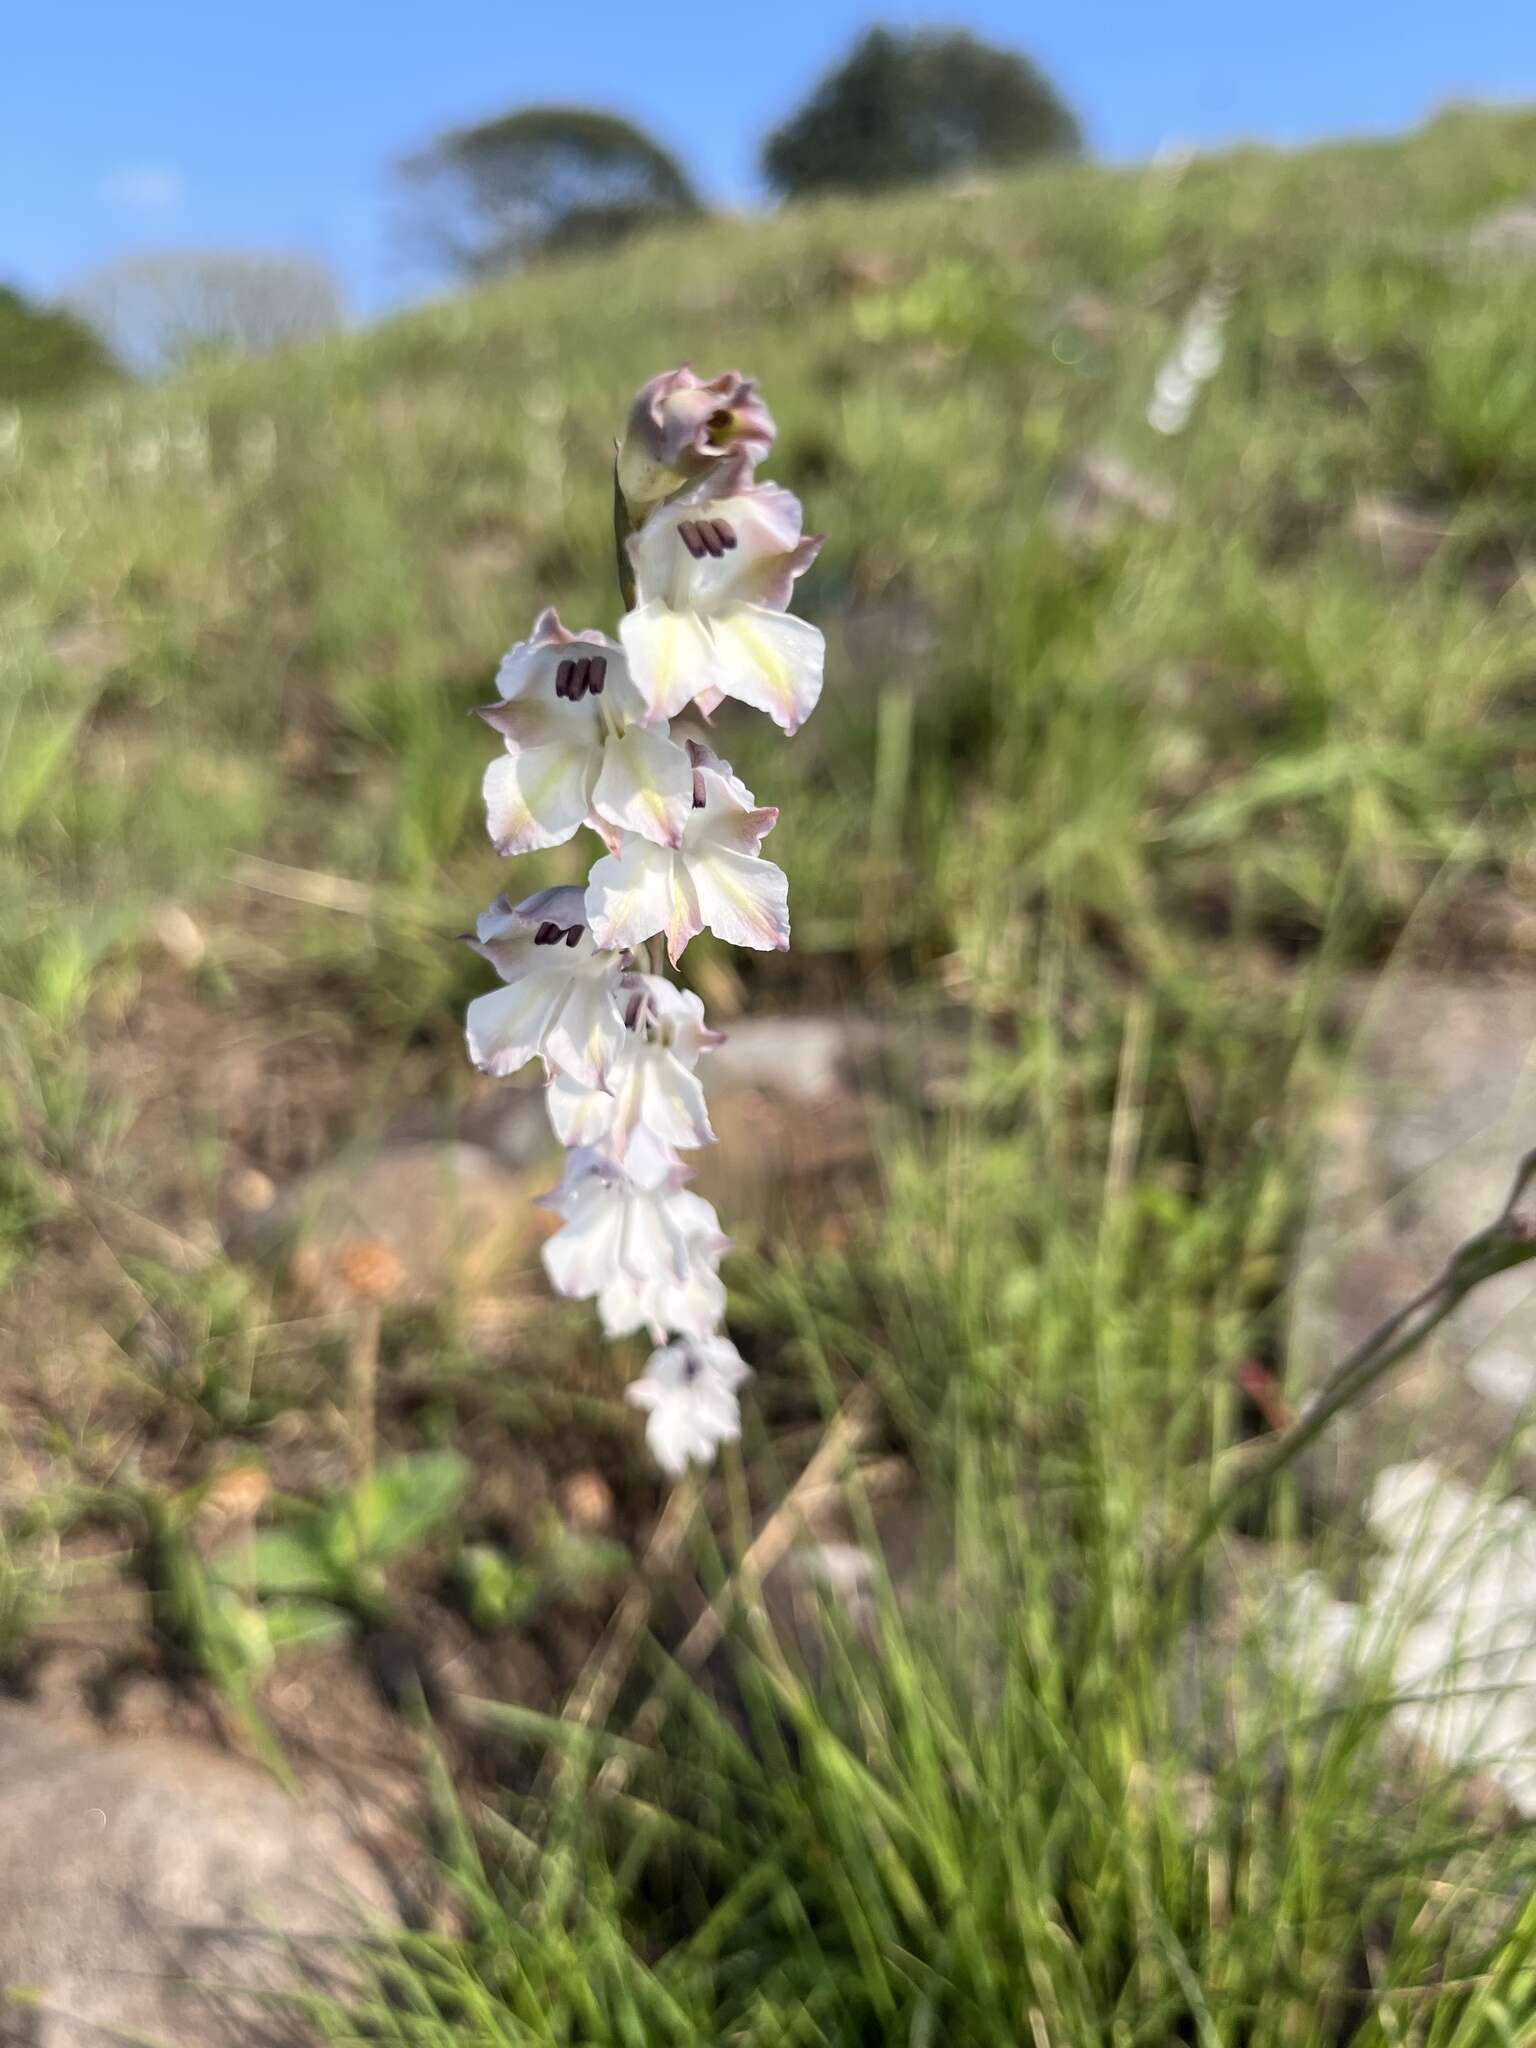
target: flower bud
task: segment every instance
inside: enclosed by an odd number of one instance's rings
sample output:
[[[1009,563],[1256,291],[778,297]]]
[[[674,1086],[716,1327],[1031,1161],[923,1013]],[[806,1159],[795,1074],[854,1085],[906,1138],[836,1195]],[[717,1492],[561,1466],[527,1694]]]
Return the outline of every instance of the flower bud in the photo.
[[[777,431],[753,381],[732,370],[704,383],[685,365],[651,379],[636,396],[619,453],[617,474],[619,488],[634,519],[685,483],[700,476],[725,455],[739,449],[753,465],[766,457]]]

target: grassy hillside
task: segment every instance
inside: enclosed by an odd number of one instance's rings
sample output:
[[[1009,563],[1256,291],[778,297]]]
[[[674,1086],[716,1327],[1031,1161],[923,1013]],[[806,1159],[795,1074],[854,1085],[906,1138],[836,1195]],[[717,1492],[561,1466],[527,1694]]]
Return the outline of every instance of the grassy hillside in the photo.
[[[1237,1679],[1207,1721],[1188,1701],[1188,1613],[1158,1580],[1233,1443],[1254,1428],[1230,1376],[1234,1359],[1282,1360],[1286,1267],[1336,1053],[1329,998],[1341,975],[1398,957],[1507,965],[1531,939],[1536,772],[1536,265],[1476,252],[1473,224],[1536,188],[1536,116],[1454,112],[1410,140],[1120,172],[1071,168],[948,194],[704,225],[419,312],[338,344],[0,422],[0,1346],[0,1663],[21,1672],[101,1611],[187,1685],[273,1721],[270,1669],[207,1586],[200,1489],[253,1460],[290,1496],[330,1497],[355,1453],[337,1391],[349,1338],[280,1265],[239,1255],[229,1219],[251,1174],[280,1193],[343,1145],[481,1101],[458,1031],[484,970],[450,940],[502,884],[480,820],[481,703],[500,652],[551,601],[573,626],[613,624],[607,464],[627,394],[661,365],[742,366],[764,382],[782,430],[774,467],[832,537],[802,596],[830,640],[827,696],[794,748],[744,718],[727,751],[782,819],[771,850],[790,875],[795,951],[729,963],[699,940],[684,965],[718,1010],[912,1013],[968,1048],[944,1087],[896,1095],[859,1202],[747,1233],[731,1313],[759,1368],[752,1432],[694,1529],[704,1584],[716,1584],[858,1382],[872,1399],[863,1456],[910,1467],[974,1625],[909,1604],[872,1653],[845,1643],[812,1686],[752,1627],[711,1693],[672,1676],[673,1713],[654,1742],[621,1737],[668,1663],[644,1648],[605,1735],[528,1793],[565,1692],[520,1693],[493,1621],[470,1621],[504,1749],[466,1770],[486,1862],[460,1842],[470,1934],[409,1950],[391,1984],[418,2013],[334,2037],[454,2042],[1001,2043],[1492,2048],[1536,2026],[1522,1837],[1388,1751],[1379,1699],[1328,1717]],[[386,1574],[392,1611],[443,1628],[468,1554],[545,1575],[544,1618],[593,1634],[610,1601],[507,1536],[496,1475],[603,1470],[636,1551],[661,1504],[594,1330],[534,1298],[489,1336],[453,1301],[384,1315],[384,1448],[464,1450],[476,1475],[458,1515]],[[1231,292],[1224,361],[1175,439],[1145,424],[1153,376],[1211,281]],[[1248,1532],[1299,1558],[1296,1500],[1279,1490]],[[626,1789],[574,1796],[615,1755]],[[585,871],[572,847],[540,858],[547,880]]]

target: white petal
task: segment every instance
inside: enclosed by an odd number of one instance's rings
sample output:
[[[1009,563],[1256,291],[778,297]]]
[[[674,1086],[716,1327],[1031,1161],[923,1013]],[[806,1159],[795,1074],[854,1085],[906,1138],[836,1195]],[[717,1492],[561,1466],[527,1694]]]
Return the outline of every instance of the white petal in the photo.
[[[783,581],[783,566],[800,544],[803,521],[799,501],[784,487],[768,483],[716,496],[709,478],[673,500],[649,517],[630,545],[640,602],[659,597],[677,610],[711,611],[738,600],[756,601]],[[694,557],[678,535],[682,523],[701,518],[726,520],[735,534],[736,545],[717,556]]]
[[[792,735],[816,707],[823,685],[825,645],[820,629],[792,615],[757,605],[739,604],[712,620],[717,665],[714,684],[726,695],[767,713],[782,730]]]
[[[607,738],[592,800],[595,811],[614,826],[628,830],[662,846],[677,847],[692,809],[693,769],[687,751],[664,735],[637,724],[629,726],[620,736]]]
[[[692,610],[674,610],[658,600],[645,603],[626,615],[619,626],[634,686],[651,722],[675,716],[699,694],[718,685],[718,662],[709,623]]]
[[[599,1147],[606,1140],[612,1127],[618,1105],[615,1096],[606,1089],[587,1087],[567,1074],[555,1074],[547,1084],[545,1100],[554,1134],[564,1147]]]
[[[490,836],[499,853],[513,855],[557,845],[571,838],[583,823],[589,810],[588,786],[598,758],[595,749],[585,746],[549,745],[498,758],[486,770],[483,786]]]
[[[618,998],[618,962],[615,956],[610,963],[591,964],[570,978],[566,998],[547,1029],[541,1050],[552,1066],[589,1087],[603,1087],[609,1068],[622,1052],[627,1040]],[[602,956],[588,956],[598,963]]]
[[[679,1166],[678,1152],[714,1142],[703,1091],[695,1076],[663,1046],[638,1047],[616,1086],[616,1112],[611,1121],[610,1154],[639,1188],[661,1188]]]
[[[471,1060],[481,1071],[500,1078],[513,1074],[543,1051],[545,1036],[567,993],[561,976],[537,972],[522,974],[516,981],[472,1000],[466,1011],[466,1037]]]
[[[682,1280],[662,1282],[652,1290],[648,1303],[651,1326],[664,1332],[672,1331],[695,1337],[703,1337],[718,1328],[726,1309],[726,1290],[713,1266],[696,1261]]]
[[[530,638],[513,645],[501,662],[496,679],[498,695],[505,700],[518,699],[560,701],[553,698],[555,676],[560,661],[571,656],[602,652],[612,658],[620,654],[615,644],[600,632],[569,633],[552,607],[539,615]]]
[[[591,1176],[569,1198],[567,1219],[562,1228],[543,1245],[542,1258],[548,1276],[556,1291],[569,1298],[583,1299],[599,1293],[615,1269],[626,1220],[626,1190]]]
[[[665,930],[671,958],[675,962],[690,938],[703,928],[690,878],[679,855],[630,834],[618,854],[600,858],[591,871],[586,898],[586,912],[595,943],[601,950],[632,947]]]
[[[786,876],[775,864],[755,855],[745,853],[715,842],[685,856],[702,924],[726,943],[756,950],[786,950],[790,942]]]

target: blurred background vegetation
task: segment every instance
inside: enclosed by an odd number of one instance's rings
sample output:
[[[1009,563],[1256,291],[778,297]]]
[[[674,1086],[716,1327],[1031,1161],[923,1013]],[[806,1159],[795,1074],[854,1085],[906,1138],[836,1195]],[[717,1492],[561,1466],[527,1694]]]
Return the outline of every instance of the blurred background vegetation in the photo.
[[[1536,188],[1536,116],[1456,109],[1407,140],[1102,168],[1081,161],[1077,123],[1030,65],[961,36],[872,33],[765,147],[779,214],[710,219],[683,168],[624,122],[543,108],[455,132],[407,162],[403,186],[464,292],[349,334],[323,289],[285,326],[281,276],[114,345],[130,379],[76,318],[0,299],[0,511],[0,1664],[21,1692],[83,1659],[110,1726],[114,1669],[146,1670],[280,1768],[370,1745],[438,1796],[456,1931],[401,1940],[364,2004],[309,2012],[327,2038],[433,2042],[1230,2043],[1233,2048],[1506,2048],[1536,2027],[1528,1830],[1461,1778],[1393,1745],[1380,1677],[1326,1707],[1245,1662],[1227,1588],[1245,1558],[1272,1588],[1360,1571],[1360,1507],[1282,1485],[1179,1587],[1159,1577],[1235,1455],[1268,1425],[1234,1368],[1285,1399],[1287,1296],[1322,1125],[1346,1054],[1340,995],[1388,962],[1529,973],[1533,920],[1536,268],[1497,222]],[[612,626],[611,445],[634,387],[678,360],[759,376],[781,427],[772,468],[833,538],[801,592],[830,643],[827,697],[794,746],[747,717],[723,727],[734,764],[782,817],[770,851],[790,875],[794,952],[762,959],[695,942],[682,970],[754,1058],[717,1095],[734,1331],[757,1368],[746,1445],[702,1496],[681,1592],[650,1550],[664,1498],[619,1393],[640,1357],[543,1295],[530,1197],[548,1178],[535,1104],[466,1070],[460,1018],[484,971],[455,939],[507,878],[484,840],[475,703],[538,607]],[[871,1559],[874,1642],[832,1601],[802,1658],[735,1596],[742,1553],[832,1430],[856,1468],[833,1540]],[[1179,433],[1147,417],[1168,362],[1194,364]],[[613,1660],[610,1617],[646,1586],[655,1629]],[[712,1599],[728,1645],[703,1671],[678,1648]],[[518,887],[580,878],[586,847],[520,863]],[[807,1023],[837,1036],[838,1073],[810,1083]],[[323,1675],[301,1713],[278,1680],[299,1662]],[[604,1713],[571,1712],[597,1672],[614,1680]]]

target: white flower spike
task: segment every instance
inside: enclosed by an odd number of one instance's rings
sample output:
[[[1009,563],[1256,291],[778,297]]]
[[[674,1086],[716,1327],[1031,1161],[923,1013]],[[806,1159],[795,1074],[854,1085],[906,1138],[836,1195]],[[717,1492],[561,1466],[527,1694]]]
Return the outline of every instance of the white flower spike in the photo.
[[[547,1276],[559,1294],[593,1301],[610,1338],[646,1330],[657,1348],[627,1398],[646,1413],[646,1442],[662,1470],[677,1478],[741,1434],[738,1392],[749,1371],[725,1332],[726,1294],[718,1268],[729,1246],[712,1205],[689,1189],[683,1155],[715,1141],[697,1065],[719,1040],[697,998],[631,956],[661,933],[673,964],[698,932],[762,951],[788,947],[787,878],[759,850],[776,820],[695,729],[670,730],[667,721],[691,704],[707,719],[730,697],[764,711],[791,734],[815,706],[823,683],[822,635],[787,613],[795,582],[822,545],[804,534],[798,500],[752,474],[773,446],[774,424],[752,380],[730,371],[705,383],[684,366],[651,379],[636,398],[616,464],[615,526],[624,550],[620,587],[636,593],[616,637],[568,631],[549,608],[498,670],[499,701],[481,711],[506,745],[483,779],[490,837],[505,856],[564,846],[587,826],[606,844],[584,883],[546,888],[514,905],[505,895],[480,917],[469,943],[494,966],[504,985],[470,1002],[465,1031],[474,1064],[497,1077],[541,1059],[551,1124],[567,1150],[562,1182],[544,1201],[562,1220],[542,1251]]]

